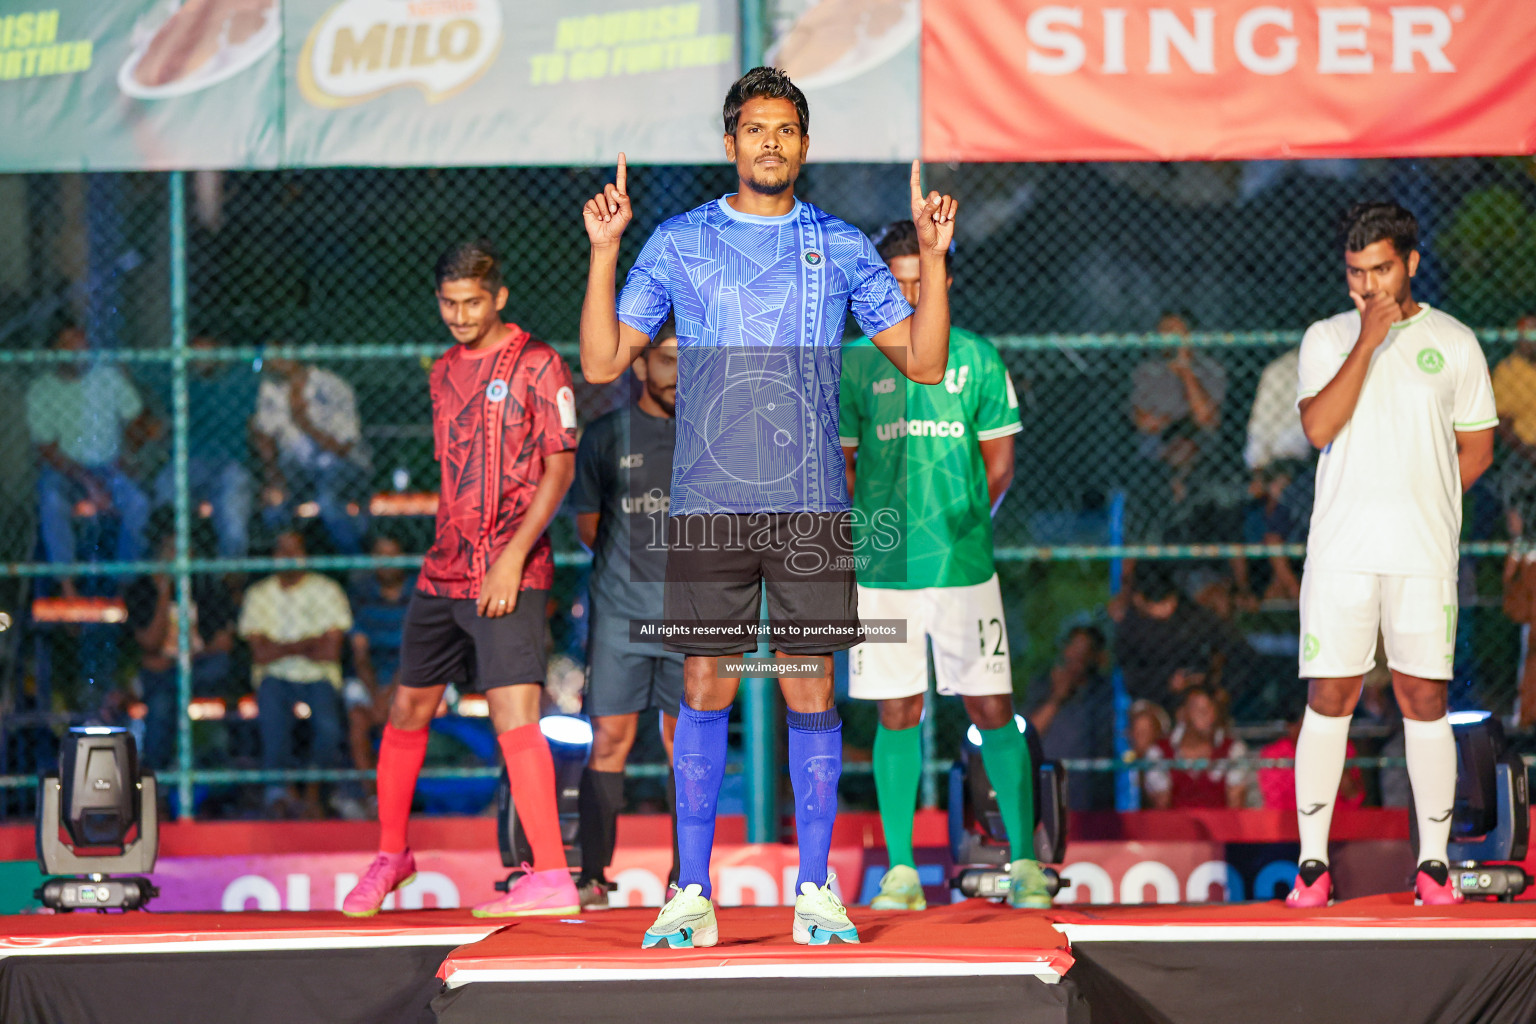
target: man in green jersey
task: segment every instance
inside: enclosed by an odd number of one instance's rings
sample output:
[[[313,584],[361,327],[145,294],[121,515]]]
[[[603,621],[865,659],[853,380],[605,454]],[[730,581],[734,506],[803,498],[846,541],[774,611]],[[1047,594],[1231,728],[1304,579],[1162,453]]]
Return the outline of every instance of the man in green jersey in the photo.
[[[912,851],[913,821],[922,761],[919,727],[928,683],[925,639],[931,642],[938,693],[959,695],[980,733],[983,761],[1008,832],[1011,858],[1010,904],[1042,908],[1051,905],[1045,877],[1033,857],[1033,777],[1025,737],[1015,723],[1008,642],[993,555],[991,517],[1014,476],[1014,437],[1021,429],[1017,398],[1001,356],[992,344],[976,334],[952,328],[945,381],[927,386],[901,379],[867,337],[845,346],[840,393],[840,432],[852,498],[860,620],[901,619],[907,622],[905,642],[861,644],[850,653],[850,696],[878,701],[880,722],[874,746],[874,771],[890,865],[872,908],[921,910],[926,906]],[[918,296],[918,242],[911,225],[897,222],[876,235],[876,247],[911,302]]]

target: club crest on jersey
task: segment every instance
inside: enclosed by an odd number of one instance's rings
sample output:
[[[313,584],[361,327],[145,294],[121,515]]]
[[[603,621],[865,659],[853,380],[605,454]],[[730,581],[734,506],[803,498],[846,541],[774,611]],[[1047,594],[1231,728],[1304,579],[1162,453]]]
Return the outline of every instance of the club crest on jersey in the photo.
[[[1417,365],[1424,372],[1430,374],[1437,374],[1444,368],[1444,358],[1436,349],[1426,348],[1419,351],[1417,358]]]
[[[503,401],[507,397],[509,390],[507,381],[497,377],[489,382],[485,392],[487,401],[494,403]]]
[[[969,367],[963,365],[957,369],[947,369],[945,376],[945,386],[947,391],[952,394],[959,394],[963,389],[967,380]]]
[[[803,253],[803,258],[806,264],[811,267],[818,267],[823,262],[824,258],[822,254],[815,250],[808,250]]]

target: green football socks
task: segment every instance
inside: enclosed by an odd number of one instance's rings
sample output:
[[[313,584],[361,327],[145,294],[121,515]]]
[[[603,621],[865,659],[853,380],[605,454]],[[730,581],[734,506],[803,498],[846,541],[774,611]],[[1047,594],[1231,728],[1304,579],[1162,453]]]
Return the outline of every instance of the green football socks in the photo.
[[[1033,831],[1034,811],[1033,777],[1026,738],[1011,720],[1002,727],[992,730],[980,730],[983,763],[992,786],[996,793],[999,807],[1009,839],[1011,860],[1034,859]],[[877,746],[876,763],[878,772],[879,759]]]
[[[890,866],[903,865],[915,868],[913,837],[915,810],[922,764],[921,729],[917,727],[901,730],[888,730],[882,724],[877,730],[873,750],[873,768],[881,818]]]

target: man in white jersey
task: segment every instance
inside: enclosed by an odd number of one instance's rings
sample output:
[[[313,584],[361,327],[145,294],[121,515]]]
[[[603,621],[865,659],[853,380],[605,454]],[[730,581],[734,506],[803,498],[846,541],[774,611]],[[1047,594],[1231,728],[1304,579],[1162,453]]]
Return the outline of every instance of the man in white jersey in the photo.
[[[1307,437],[1321,452],[1301,598],[1300,676],[1310,680],[1308,704],[1296,749],[1296,788],[1301,849],[1298,877],[1286,905],[1301,908],[1327,905],[1333,892],[1327,862],[1329,825],[1343,770],[1349,725],[1365,673],[1372,667],[1380,629],[1404,722],[1407,768],[1415,800],[1419,841],[1416,900],[1421,905],[1457,903],[1463,899],[1448,877],[1447,850],[1456,781],[1456,752],[1447,714],[1446,681],[1451,677],[1457,606],[1456,578],[1462,495],[1490,465],[1497,417],[1486,360],[1473,333],[1455,319],[1412,298],[1411,281],[1419,266],[1418,227],[1413,215],[1395,204],[1374,203],[1352,206],[1342,223],[1346,278],[1355,309],[1311,325],[1300,349],[1298,405]]]

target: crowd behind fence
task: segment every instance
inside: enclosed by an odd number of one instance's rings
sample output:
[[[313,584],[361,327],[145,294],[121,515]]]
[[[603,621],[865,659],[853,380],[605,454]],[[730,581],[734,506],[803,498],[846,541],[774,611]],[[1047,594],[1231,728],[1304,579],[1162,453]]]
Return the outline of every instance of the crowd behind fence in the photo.
[[[430,541],[436,481],[426,380],[431,359],[449,344],[430,294],[432,260],[452,241],[488,235],[505,253],[510,318],[554,344],[576,372],[581,423],[631,399],[632,381],[583,386],[574,343],[587,262],[579,206],[607,180],[607,167],[0,176],[0,350],[0,560],[0,611],[0,814],[29,814],[31,778],[51,761],[63,725],[85,719],[130,724],[149,766],[174,773],[179,812],[213,815],[366,815],[367,777],[413,566]],[[1334,225],[1351,200],[1392,197],[1420,216],[1425,257],[1414,294],[1476,328],[1492,369],[1501,420],[1496,465],[1466,496],[1453,706],[1492,709],[1520,731],[1536,720],[1536,683],[1523,684],[1527,624],[1536,614],[1522,538],[1536,511],[1536,319],[1536,190],[1530,159],[929,166],[929,181],[960,196],[952,319],[999,345],[1019,393],[1018,473],[994,523],[1019,707],[1042,727],[1050,753],[1068,758],[1081,807],[1134,803],[1146,768],[1189,691],[1208,686],[1246,767],[1230,769],[1250,804],[1264,799],[1255,756],[1285,759],[1286,723],[1298,716],[1296,601],[1316,462],[1294,412],[1295,352],[1307,323],[1348,307]],[[428,809],[474,812],[488,803],[496,752],[482,704],[468,696],[437,722],[423,799]],[[559,567],[550,607],[550,704],[580,709],[587,562],[566,514],[552,526]],[[906,169],[892,165],[809,165],[799,194],[868,231],[906,215]],[[730,190],[730,167],[633,167],[627,261],[659,221]],[[1382,758],[1365,786],[1374,801],[1401,798],[1401,738],[1384,677],[1368,679],[1357,754]],[[940,700],[929,717],[929,796],[964,727],[964,713]],[[852,767],[844,799],[873,799],[857,766],[874,733],[873,708],[843,704]],[[254,685],[271,671],[257,656],[263,637],[305,646],[298,688]],[[632,803],[661,801],[659,741],[638,752]]]

